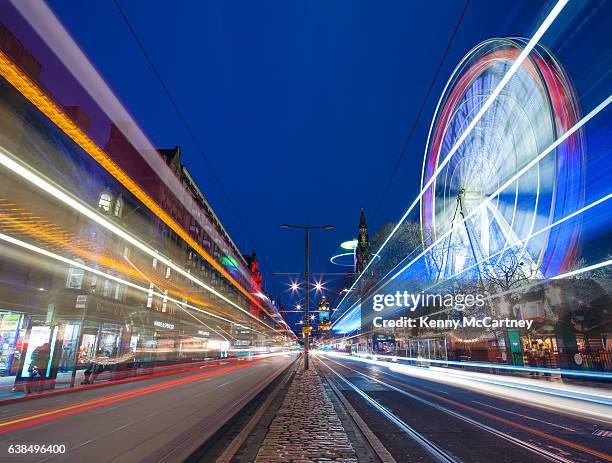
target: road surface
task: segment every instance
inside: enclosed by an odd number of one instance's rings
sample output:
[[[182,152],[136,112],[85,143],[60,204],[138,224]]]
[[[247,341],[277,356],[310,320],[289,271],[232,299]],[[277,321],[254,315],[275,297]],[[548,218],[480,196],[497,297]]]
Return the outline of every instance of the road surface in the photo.
[[[258,358],[248,361],[229,361],[209,367],[202,367],[190,372],[121,384],[4,405],[0,409],[0,461],[20,461],[123,462],[181,461],[213,434],[235,412],[288,366],[296,358],[293,354]],[[10,444],[52,444],[65,445],[66,453],[62,455],[7,454]]]
[[[586,394],[598,389],[584,388],[585,394],[568,396],[580,387],[565,389],[565,385],[533,379],[491,375],[467,376],[461,371],[449,372],[448,377],[458,373],[455,385],[445,377],[445,371],[437,372],[433,369],[414,367],[389,368],[390,363],[382,362],[373,363],[351,357],[317,355],[316,365],[320,372],[337,386],[398,462],[459,461],[468,462],[505,463],[550,461],[567,462],[599,462],[612,461],[612,410],[611,391],[603,389],[600,396]],[[537,388],[527,389],[527,385],[535,384]],[[484,382],[483,376],[488,376],[491,382]],[[573,410],[566,402],[574,401]]]

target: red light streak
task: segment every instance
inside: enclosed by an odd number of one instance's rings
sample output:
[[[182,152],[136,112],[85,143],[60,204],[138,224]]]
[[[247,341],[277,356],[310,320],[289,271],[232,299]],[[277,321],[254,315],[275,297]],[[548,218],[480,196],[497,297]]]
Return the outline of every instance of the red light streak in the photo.
[[[16,419],[0,422],[0,433],[3,433],[26,427],[93,409],[149,394],[207,378],[222,373],[246,367],[263,361],[265,359],[257,359],[247,363],[241,363],[225,367],[212,371],[208,371],[183,378],[174,379],[160,384],[151,385],[132,390],[106,396],[55,409],[42,412]],[[159,375],[161,376],[175,372],[164,372]],[[197,367],[185,371],[190,371],[201,368]]]

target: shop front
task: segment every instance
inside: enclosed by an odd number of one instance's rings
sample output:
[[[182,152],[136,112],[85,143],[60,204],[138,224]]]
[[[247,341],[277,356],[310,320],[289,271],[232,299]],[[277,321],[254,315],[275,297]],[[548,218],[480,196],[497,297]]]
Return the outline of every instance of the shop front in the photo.
[[[559,368],[559,353],[557,343],[557,339],[554,334],[543,332],[528,333],[521,337],[522,352],[524,365],[531,367],[546,368]]]
[[[179,351],[182,358],[194,361],[203,360],[214,356],[214,352],[211,352],[210,342],[211,336],[211,331],[207,328],[197,328],[186,324],[183,328],[180,340]]]
[[[396,345],[395,338],[391,336],[385,335],[374,335],[373,342],[373,352],[379,354],[386,354],[390,355],[395,353]]]
[[[16,375],[20,360],[28,322],[28,317],[23,313],[4,311],[0,311],[0,376],[11,376]]]
[[[165,317],[154,318],[152,323],[154,332],[152,345],[154,353],[154,358],[157,363],[163,363],[175,361],[179,358],[179,334],[175,320],[169,320]]]
[[[447,346],[445,337],[429,337],[427,338],[408,339],[401,342],[401,351],[397,352],[410,358],[418,358],[442,360],[447,360]]]

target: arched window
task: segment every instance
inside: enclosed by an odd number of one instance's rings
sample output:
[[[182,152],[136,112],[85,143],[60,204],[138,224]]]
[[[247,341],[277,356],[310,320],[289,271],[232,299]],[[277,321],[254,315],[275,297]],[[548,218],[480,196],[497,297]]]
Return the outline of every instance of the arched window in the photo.
[[[83,269],[79,267],[70,266],[68,271],[68,275],[66,285],[68,288],[77,289],[81,289],[85,273]],[[84,260],[78,258],[74,260],[80,264],[84,264]]]
[[[98,205],[103,211],[107,212],[107,213],[111,211],[112,205],[112,197],[110,193],[106,191],[103,191],[99,197],[99,201]]]
[[[121,194],[117,199],[115,203],[114,211],[114,215],[119,218],[122,216],[123,204],[123,200],[121,196]]]

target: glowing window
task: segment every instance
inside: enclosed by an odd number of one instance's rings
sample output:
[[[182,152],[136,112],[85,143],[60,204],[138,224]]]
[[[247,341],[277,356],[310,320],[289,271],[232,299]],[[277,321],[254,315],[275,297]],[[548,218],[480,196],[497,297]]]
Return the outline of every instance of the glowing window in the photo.
[[[82,268],[70,266],[68,272],[68,276],[66,286],[73,289],[81,289],[84,277],[85,272]],[[75,259],[75,261],[81,264],[84,264],[84,261],[81,259]]]

